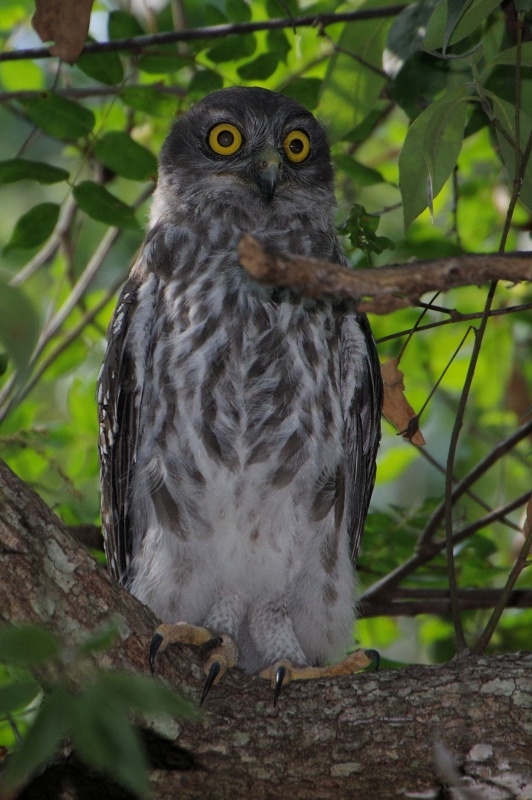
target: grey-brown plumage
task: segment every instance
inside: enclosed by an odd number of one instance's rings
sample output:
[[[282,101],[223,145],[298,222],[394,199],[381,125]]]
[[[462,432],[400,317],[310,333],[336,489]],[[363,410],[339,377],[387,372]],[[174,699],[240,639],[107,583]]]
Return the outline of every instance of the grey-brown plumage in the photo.
[[[299,293],[256,284],[237,262],[237,243],[243,230],[275,249],[346,263],[335,236],[333,174],[325,134],[312,115],[291,99],[261,89],[234,88],[216,92],[201,101],[175,123],[163,147],[148,233],[137,261],[124,288],[113,319],[99,385],[102,514],[111,573],[168,623],[182,620],[233,636],[239,647],[239,665],[254,672],[284,657],[298,664],[318,664],[340,657],[352,639],[355,599],[354,569],[374,480],[381,404],[380,371],[368,322],[351,303],[305,299]]]

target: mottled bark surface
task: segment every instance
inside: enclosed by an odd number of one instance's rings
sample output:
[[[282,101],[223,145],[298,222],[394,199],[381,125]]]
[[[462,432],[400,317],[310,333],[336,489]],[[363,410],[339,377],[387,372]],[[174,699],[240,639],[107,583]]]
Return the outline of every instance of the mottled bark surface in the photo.
[[[521,653],[496,658],[468,659],[439,667],[419,667],[288,686],[275,709],[267,682],[234,671],[210,693],[202,720],[175,726],[176,742],[196,755],[200,768],[183,771],[153,770],[152,779],[155,798],[292,798],[345,799],[437,796],[439,786],[459,779],[446,762],[445,753],[453,754],[464,787],[477,787],[478,798],[532,798],[532,653]],[[122,638],[113,650],[98,657],[101,664],[147,672],[146,652],[156,620],[150,612],[113,583],[37,496],[4,466],[0,466],[0,621],[5,622],[42,622],[63,637],[73,639],[114,619],[118,624]],[[162,676],[188,696],[197,699],[203,682],[201,654],[183,646],[161,654],[159,664]],[[111,790],[86,782],[84,796],[119,797]],[[434,742],[444,745],[444,755],[434,759]],[[81,797],[81,793],[66,789],[56,797]]]

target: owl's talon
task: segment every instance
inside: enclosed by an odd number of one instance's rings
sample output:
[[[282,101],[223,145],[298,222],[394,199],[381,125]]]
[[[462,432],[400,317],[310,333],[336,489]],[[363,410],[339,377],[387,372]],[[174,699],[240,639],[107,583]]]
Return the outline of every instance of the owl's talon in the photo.
[[[287,670],[285,665],[281,664],[277,668],[275,672],[275,681],[274,698],[273,703],[275,707],[278,700],[282,689],[284,678],[285,680]]]
[[[199,705],[202,706],[212,686],[215,682],[220,672],[222,665],[220,661],[216,660],[211,662],[210,668],[204,685]]]
[[[364,654],[369,658],[370,658],[374,667],[374,672],[378,672],[380,665],[380,658],[381,660],[380,654],[377,650],[371,649],[365,649]]]
[[[156,631],[153,636],[151,642],[149,650],[149,662],[151,673],[154,674],[155,670],[155,662],[157,654],[164,639],[163,635]]]

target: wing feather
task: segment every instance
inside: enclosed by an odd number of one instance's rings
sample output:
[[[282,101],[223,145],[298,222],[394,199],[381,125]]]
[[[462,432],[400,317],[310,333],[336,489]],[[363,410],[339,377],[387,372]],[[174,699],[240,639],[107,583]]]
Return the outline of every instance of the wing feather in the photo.
[[[341,316],[341,382],[345,413],[344,426],[344,438],[347,464],[346,487],[346,511],[352,563],[356,565],[366,517],[375,481],[376,467],[376,457],[380,439],[380,423],[382,404],[382,382],[378,357],[374,340],[366,316],[351,312]]]
[[[128,345],[128,336],[138,303],[138,296],[141,280],[131,276],[122,291],[108,331],[108,346],[98,381],[98,397],[100,430],[99,445],[101,484],[102,489],[101,512],[108,566],[114,578],[125,585],[131,560],[132,546],[129,501],[129,492],[132,470],[135,459],[139,423],[140,389],[138,385],[134,359]]]

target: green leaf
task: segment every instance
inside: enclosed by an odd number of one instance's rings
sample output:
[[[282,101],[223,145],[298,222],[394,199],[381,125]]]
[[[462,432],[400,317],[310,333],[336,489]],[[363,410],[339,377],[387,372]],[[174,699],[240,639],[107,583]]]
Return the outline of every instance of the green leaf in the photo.
[[[39,319],[33,306],[21,289],[0,283],[0,340],[7,351],[8,356],[12,359],[20,381],[22,381],[28,370],[31,357],[37,344],[40,330]],[[7,354],[1,354],[5,369],[7,367]],[[1,644],[3,631],[0,631],[0,662],[1,660]]]
[[[91,683],[75,698],[71,699],[67,710],[74,747],[79,756],[91,767],[109,774],[117,781],[136,794],[145,794],[148,790],[148,764],[146,755],[138,735],[127,719],[121,707],[113,696],[97,685]]]
[[[444,33],[442,51],[445,53],[451,37],[458,24],[459,21],[464,14],[468,6],[471,5],[472,0],[447,0],[447,16]]]
[[[218,73],[207,69],[203,69],[194,74],[189,84],[188,94],[192,97],[202,97],[206,94],[222,88],[223,84],[223,79]]]
[[[493,104],[495,115],[509,135],[515,140],[515,107],[510,103],[495,95],[490,93]],[[496,133],[501,155],[507,174],[510,185],[512,185],[516,174],[515,149],[497,129]],[[532,212],[532,159],[529,158],[520,189],[519,200],[528,210]],[[532,117],[521,111],[520,118],[520,141],[522,150],[532,129]]]
[[[387,73],[393,77],[397,74],[407,60],[419,52],[420,44],[425,34],[427,24],[439,0],[426,0],[425,2],[409,5],[400,12],[392,23],[387,39],[386,46],[385,64]]]
[[[149,150],[136,142],[126,133],[118,131],[110,131],[96,141],[94,150],[97,158],[107,167],[119,175],[134,180],[144,180],[157,175],[157,159]]]
[[[140,70],[149,74],[158,74],[165,75],[170,73],[174,73],[186,67],[190,67],[191,62],[174,54],[161,54],[153,55],[147,54],[139,58],[137,63]]]
[[[53,756],[58,746],[68,733],[68,727],[67,716],[65,712],[69,705],[71,698],[65,686],[60,684],[47,695],[41,704],[36,717],[20,748],[12,754],[3,773],[3,786],[9,790],[14,790],[29,779],[35,772],[46,764]]]
[[[395,245],[388,237],[376,236],[376,232],[380,222],[380,217],[377,215],[369,214],[363,206],[358,204],[353,204],[350,214],[344,225],[339,231],[343,234],[347,234],[353,246],[362,250],[367,256],[371,253],[380,253],[386,249],[394,249]]]
[[[90,181],[84,181],[74,188],[73,193],[76,201],[81,209],[94,219],[119,228],[139,229],[139,226],[133,209],[114,196],[102,186]]]
[[[298,78],[282,88],[282,94],[292,98],[300,103],[305,107],[310,110],[317,108],[319,100],[319,95],[321,87],[321,80],[317,78]]]
[[[349,156],[344,154],[339,154],[334,156],[334,161],[337,167],[352,179],[362,186],[369,186],[384,182],[384,179],[380,172],[366,166]]]
[[[241,35],[239,34],[229,34],[208,50],[206,54],[210,61],[216,64],[238,60],[251,56],[255,52],[257,45],[257,41],[254,34]]]
[[[126,87],[120,91],[120,96],[124,103],[134,109],[152,116],[160,117],[171,119],[175,112],[176,108],[176,99],[173,97],[158,91],[149,87],[133,86],[135,87]]]
[[[30,120],[48,134],[62,140],[74,140],[87,135],[92,131],[95,123],[94,114],[86,107],[73,101],[49,92],[34,99],[28,100],[23,103],[23,107]]]
[[[515,65],[517,61],[517,47],[511,47],[499,53],[496,57],[488,66],[488,68],[495,65]],[[529,67],[532,66],[532,42],[524,42],[521,46],[521,65]]]
[[[76,66],[88,76],[95,80],[108,85],[115,85],[122,82],[124,75],[123,67],[119,55],[115,52],[99,53],[91,53],[81,54],[76,61]]]
[[[462,144],[467,111],[467,87],[462,87],[430,106],[414,120],[408,131],[399,159],[400,188],[403,202],[404,224],[406,229],[411,223],[427,206],[431,206],[433,198],[439,193],[455,166]]]
[[[179,717],[193,717],[199,715],[197,708],[173,691],[161,681],[150,677],[117,671],[107,672],[102,671],[97,676],[97,685],[103,694],[108,694],[123,704],[128,711],[147,715],[168,714]]]
[[[101,630],[89,636],[80,644],[79,649],[81,653],[90,654],[107,650],[116,642],[119,635],[117,629],[112,625],[105,627]]]
[[[291,46],[285,32],[282,30],[269,30],[266,37],[267,45],[267,52],[275,56],[277,60],[286,63],[287,57],[291,50]]]
[[[60,206],[54,203],[41,203],[31,209],[18,219],[10,238],[4,248],[4,254],[15,249],[30,249],[38,246],[48,239],[56,226],[60,210]]]
[[[50,632],[42,627],[30,626],[11,626],[0,629],[0,662],[21,666],[28,666],[57,658],[61,649],[57,638]]]
[[[363,120],[372,108],[385,84],[386,76],[382,72],[381,55],[384,49],[387,35],[392,19],[373,19],[352,25],[346,24],[338,40],[339,52],[335,52],[329,61],[327,72],[322,84],[322,91],[318,107],[319,115],[327,124],[330,141],[334,141],[341,139]],[[369,0],[359,8],[364,9],[372,8],[379,4],[378,0]]]
[[[124,11],[117,10],[110,13],[108,19],[108,35],[110,40],[132,38],[144,35],[145,32],[138,21],[136,17],[131,14]]]
[[[0,161],[0,183],[11,183],[22,180],[34,180],[42,184],[51,184],[67,180],[70,177],[68,171],[43,162],[34,161],[18,158]]]
[[[460,18],[446,45],[457,43],[473,32],[483,24],[489,14],[500,5],[499,0],[473,0]],[[428,50],[436,50],[444,47],[447,19],[447,2],[443,1],[436,8],[427,26],[427,30],[423,42],[423,47]]]
[[[523,11],[526,12],[532,12],[532,0],[514,0],[515,8],[517,12]]]
[[[265,53],[260,55],[252,61],[245,64],[238,68],[237,72],[242,79],[248,81],[256,80],[263,81],[270,77],[276,70],[279,63],[276,56],[268,53]]]
[[[41,688],[35,680],[19,680],[5,686],[0,686],[0,714],[10,713],[24,708],[30,704],[41,692]]]
[[[226,0],[226,13],[229,20],[233,23],[249,22],[251,19],[251,7],[243,0]]]

